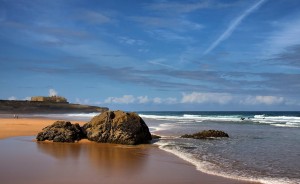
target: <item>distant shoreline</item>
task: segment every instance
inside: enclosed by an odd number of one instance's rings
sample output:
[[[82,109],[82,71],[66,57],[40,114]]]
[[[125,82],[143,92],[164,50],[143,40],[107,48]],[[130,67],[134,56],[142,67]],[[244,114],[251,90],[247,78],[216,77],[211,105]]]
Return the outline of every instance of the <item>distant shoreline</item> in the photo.
[[[60,114],[65,113],[84,113],[99,112],[103,112],[109,110],[109,108],[105,107],[92,106],[86,105],[68,103],[52,102],[48,102],[28,101],[0,100],[0,114],[26,114],[43,113],[47,114],[48,113],[56,113]]]

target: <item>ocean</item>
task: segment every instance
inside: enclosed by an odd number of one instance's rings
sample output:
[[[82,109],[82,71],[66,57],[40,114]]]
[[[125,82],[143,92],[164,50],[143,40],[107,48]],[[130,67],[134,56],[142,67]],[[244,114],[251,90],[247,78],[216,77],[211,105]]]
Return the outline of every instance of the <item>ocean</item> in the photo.
[[[197,111],[171,112],[138,112],[150,129],[151,133],[163,136],[160,140],[154,143],[161,149],[174,154],[196,166],[197,170],[207,173],[230,178],[261,182],[271,184],[300,184],[300,112],[231,112],[201,112]],[[209,129],[220,130],[224,131],[229,134],[229,138],[221,138],[210,140],[206,140],[184,139],[179,137],[184,134],[190,134]],[[88,120],[96,114],[92,113],[90,114],[72,114],[64,115],[64,118],[79,120]]]

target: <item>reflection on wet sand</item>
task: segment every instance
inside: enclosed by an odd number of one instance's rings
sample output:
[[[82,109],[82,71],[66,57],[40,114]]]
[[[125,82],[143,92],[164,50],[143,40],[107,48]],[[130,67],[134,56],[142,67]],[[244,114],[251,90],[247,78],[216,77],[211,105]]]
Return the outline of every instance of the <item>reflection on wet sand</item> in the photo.
[[[151,145],[131,146],[91,143],[76,143],[72,144],[66,143],[33,142],[34,137],[18,137],[15,138],[0,140],[0,183],[7,184],[83,184],[81,183],[96,184],[102,183],[109,184],[114,184],[118,183],[127,184],[151,184],[155,183],[176,184],[188,183],[193,184],[214,184],[218,183],[227,184],[249,184],[249,182],[245,182],[208,175],[197,171],[194,166],[182,160]]]
[[[64,160],[62,159],[70,158],[75,159],[79,157],[80,155],[80,146],[82,145],[75,144],[63,143],[59,143],[41,142],[37,142],[37,147],[40,152],[47,154],[54,157],[54,158]]]
[[[36,144],[38,151],[48,155],[62,162],[69,160],[73,160],[75,164],[79,159],[80,159],[90,165],[97,169],[101,172],[112,172],[122,174],[127,174],[127,172],[137,172],[141,171],[143,166],[143,162],[147,161],[147,146],[135,146],[137,147],[129,146],[123,146],[111,144],[87,143],[74,143],[76,144],[68,143],[61,143],[41,142],[37,142]],[[130,170],[126,169],[130,164]]]

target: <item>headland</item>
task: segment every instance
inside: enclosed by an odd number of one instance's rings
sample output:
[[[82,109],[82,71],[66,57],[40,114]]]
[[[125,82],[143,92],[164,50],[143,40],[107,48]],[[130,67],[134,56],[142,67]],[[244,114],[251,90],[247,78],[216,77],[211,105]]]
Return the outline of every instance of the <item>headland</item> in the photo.
[[[45,113],[81,113],[102,112],[106,111],[109,109],[107,107],[103,107],[93,106],[88,105],[74,104],[70,103],[65,100],[61,101],[55,101],[47,100],[45,97],[44,100],[40,98],[42,100],[33,100],[35,99],[39,99],[34,97],[30,100],[0,100],[0,113],[3,114],[24,114]]]

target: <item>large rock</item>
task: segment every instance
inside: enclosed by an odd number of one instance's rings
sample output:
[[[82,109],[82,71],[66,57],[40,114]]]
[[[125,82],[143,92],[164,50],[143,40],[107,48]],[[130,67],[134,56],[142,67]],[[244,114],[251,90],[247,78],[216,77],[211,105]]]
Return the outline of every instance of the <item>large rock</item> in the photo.
[[[51,125],[44,128],[42,132],[39,132],[36,138],[39,141],[50,140],[54,142],[73,142],[78,141],[83,138],[85,137],[85,136],[79,124],[71,124],[70,122],[62,121],[56,121]]]
[[[185,138],[203,139],[206,139],[220,137],[228,137],[230,136],[226,133],[222,131],[216,130],[206,130],[193,134],[186,134],[180,137]]]
[[[148,143],[152,139],[148,128],[142,118],[135,113],[128,113],[121,111],[109,111],[99,114],[101,115],[96,116],[88,123],[83,126],[85,132],[88,139],[92,141],[100,142],[105,143],[112,143],[134,145],[144,143]]]

